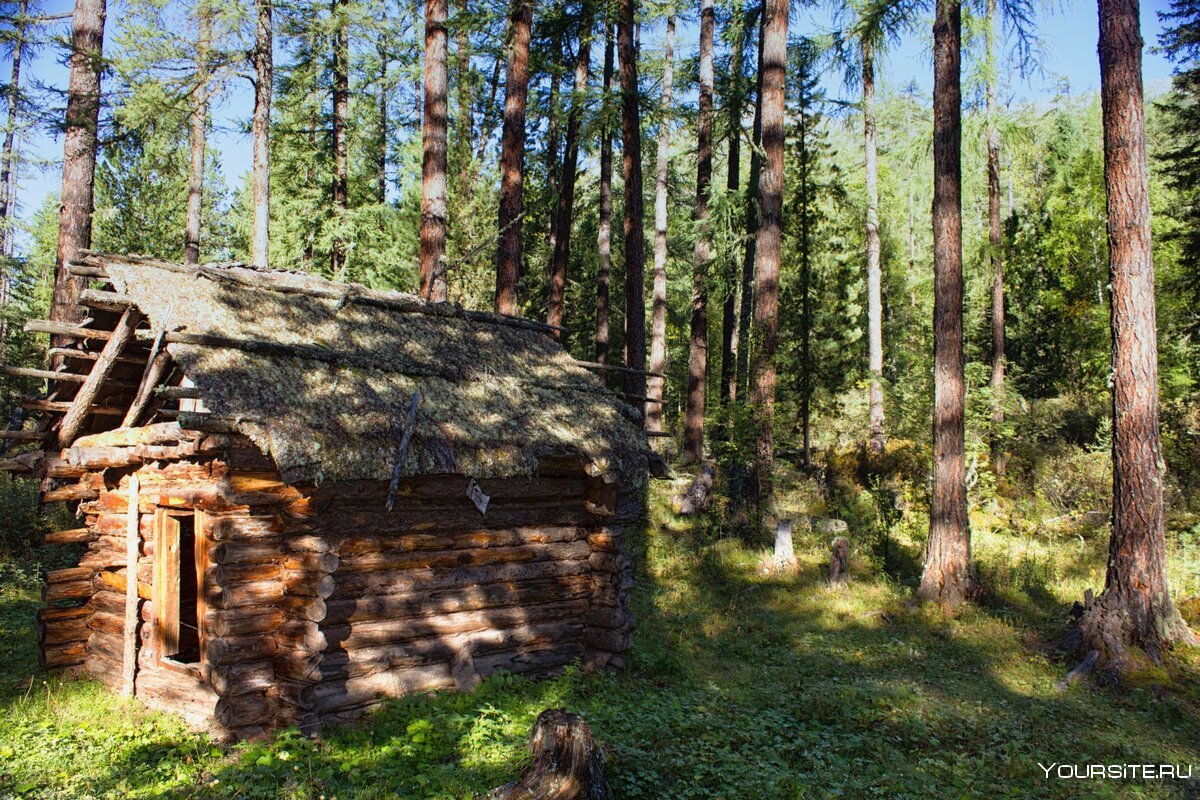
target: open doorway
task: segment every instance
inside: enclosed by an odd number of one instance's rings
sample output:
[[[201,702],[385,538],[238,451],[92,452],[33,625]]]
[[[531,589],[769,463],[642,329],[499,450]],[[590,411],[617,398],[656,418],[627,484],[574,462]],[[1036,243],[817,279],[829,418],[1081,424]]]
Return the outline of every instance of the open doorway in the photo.
[[[201,651],[201,628],[203,612],[202,592],[203,578],[203,538],[197,534],[202,529],[200,514],[191,510],[157,509],[155,530],[154,617],[156,652],[159,663],[192,666],[199,666]]]

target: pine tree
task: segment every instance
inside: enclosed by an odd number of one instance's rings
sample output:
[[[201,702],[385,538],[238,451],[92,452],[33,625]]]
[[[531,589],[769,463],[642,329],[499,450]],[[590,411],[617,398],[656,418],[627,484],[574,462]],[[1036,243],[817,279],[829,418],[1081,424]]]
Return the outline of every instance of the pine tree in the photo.
[[[646,377],[644,372],[646,361],[645,332],[643,188],[637,51],[634,34],[637,0],[618,0],[618,45],[622,102],[622,132],[625,203],[623,221],[625,249],[625,365],[632,369],[625,376],[625,393],[633,397],[645,397]]]
[[[650,371],[665,374],[667,358],[666,327],[667,312],[668,194],[672,117],[674,62],[674,48],[676,21],[672,8],[668,10],[664,47],[664,60],[660,109],[661,117],[658,135],[655,181],[655,230],[651,326]],[[665,378],[656,375],[648,377],[645,410],[646,430],[656,432],[662,432],[662,424]]]
[[[522,236],[526,104],[529,75],[529,53],[532,18],[532,9],[529,0],[512,0],[510,8],[510,35],[508,67],[505,85],[504,122],[500,162],[501,180],[495,309],[499,314],[518,314],[517,295],[522,263]]]
[[[447,290],[443,260],[446,246],[447,216],[446,193],[448,104],[447,97],[447,34],[446,26],[447,8],[446,0],[426,0],[425,37],[423,153],[420,241],[420,295],[437,303],[446,300]]]

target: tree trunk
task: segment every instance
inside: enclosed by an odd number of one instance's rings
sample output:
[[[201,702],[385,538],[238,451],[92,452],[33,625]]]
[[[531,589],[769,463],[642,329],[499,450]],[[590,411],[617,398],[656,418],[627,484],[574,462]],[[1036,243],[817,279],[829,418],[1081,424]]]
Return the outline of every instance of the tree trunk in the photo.
[[[751,323],[754,305],[757,234],[759,227],[759,199],[762,158],[761,146],[764,50],[765,4],[759,3],[759,29],[757,55],[755,107],[752,128],[752,149],[746,198],[745,221],[746,239],[744,256],[742,264],[741,289],[738,330],[737,368],[736,372],[737,396],[745,398],[749,397],[749,370],[751,343]]]
[[[992,342],[991,386],[993,398],[991,451],[993,470],[998,477],[1004,475],[1006,464],[1001,433],[1004,422],[1005,324],[1004,286],[1000,200],[1000,143],[996,120],[996,76],[995,31],[996,0],[987,0],[986,7],[985,53],[986,69],[985,101],[987,122],[987,166],[988,188],[989,244],[993,280],[991,292]]]
[[[197,65],[190,123],[189,148],[190,152],[185,232],[184,263],[193,265],[199,263],[208,107],[208,55],[211,43],[211,11],[202,3],[197,9],[198,32],[196,54]]]
[[[861,42],[865,159],[865,178],[867,202],[866,217],[866,241],[868,297],[868,326],[870,382],[869,397],[869,447],[871,452],[881,455],[885,446],[884,417],[882,386],[883,351],[882,344],[882,309],[881,250],[878,209],[878,177],[876,144],[874,44],[865,36]]]
[[[254,60],[256,73],[255,82],[255,101],[252,124],[253,150],[253,211],[252,264],[260,268],[267,268],[269,261],[269,138],[270,118],[273,84],[273,53],[272,0],[256,0],[257,20]]]
[[[603,774],[604,750],[594,739],[584,718],[561,709],[549,709],[540,713],[530,734],[531,762],[517,781],[495,789],[486,796],[486,800],[612,800],[614,795]]]
[[[603,74],[601,110],[602,119],[599,192],[600,196],[597,244],[598,256],[595,351],[597,363],[608,364],[609,344],[609,303],[611,267],[612,166],[612,127],[610,114],[612,81],[614,69],[614,39],[612,26],[606,16],[605,25],[605,49]],[[607,385],[607,375],[602,370],[598,376],[602,384]]]
[[[971,561],[965,478],[964,447],[965,388],[963,354],[963,287],[961,193],[961,89],[960,85],[961,11],[959,0],[938,0],[934,25],[934,189],[933,212],[934,262],[934,341],[933,472],[929,542],[919,591],[921,596],[954,606],[977,592]]]
[[[495,308],[498,313],[517,315],[517,293],[522,257],[523,177],[528,66],[532,13],[529,0],[512,0],[510,11],[511,37],[506,83],[502,144],[500,160],[501,186],[499,213],[499,240]]]
[[[728,144],[726,189],[731,198],[740,189],[740,141],[742,130],[742,114],[744,107],[742,88],[746,25],[741,10],[735,8],[733,19],[731,24],[733,47],[730,60],[730,95],[728,99]],[[727,407],[736,397],[737,388],[735,354],[738,341],[737,333],[738,259],[730,259],[726,278],[722,312],[722,351],[720,381],[720,394],[722,407]]]
[[[646,378],[644,373],[646,358],[645,335],[643,192],[637,50],[634,42],[635,0],[618,0],[618,45],[622,99],[622,130],[625,201],[623,223],[626,267],[625,274],[625,364],[633,370],[625,374],[625,389],[627,394],[636,397],[645,396]]]
[[[802,429],[802,453],[803,465],[807,470],[811,465],[811,415],[812,369],[810,346],[811,332],[811,217],[810,208],[812,201],[809,179],[808,122],[807,70],[801,76],[798,120],[800,225],[801,295],[802,311],[801,320],[800,408]]]
[[[591,3],[585,3],[582,14],[579,45],[575,68],[573,92],[568,117],[561,190],[558,194],[556,232],[552,254],[550,292],[547,320],[549,324],[559,326],[563,324],[565,290],[570,254],[570,244],[578,166],[579,138],[588,83],[594,10]]]
[[[86,314],[76,301],[85,281],[68,273],[65,265],[73,259],[77,252],[90,246],[92,226],[93,196],[101,91],[102,54],[106,9],[105,0],[76,0],[73,18],[63,171],[54,292],[50,317],[53,321],[74,323],[83,319]],[[62,346],[60,340],[53,345]]]
[[[650,358],[650,369],[654,372],[666,372],[667,258],[668,187],[673,85],[673,56],[676,22],[673,12],[668,16],[664,47],[663,86],[661,100],[661,120],[658,134],[655,193],[655,235]],[[645,405],[646,430],[661,432],[665,379],[658,377],[649,377],[647,381],[647,394],[650,399]]]
[[[19,111],[21,62],[26,28],[25,20],[28,10],[28,0],[21,0],[18,7],[18,18],[14,27],[14,38],[11,59],[12,67],[10,81],[6,91],[7,115],[2,155],[0,153],[0,256],[11,256],[13,251],[16,196],[15,161],[15,138]],[[12,276],[7,262],[0,265],[0,343],[5,342],[7,331],[7,319],[3,312],[11,300]]]
[[[443,263],[446,243],[447,215],[446,191],[447,149],[447,0],[426,0],[425,41],[425,77],[423,109],[423,161],[422,206],[420,234],[420,293],[422,298],[435,302],[445,302],[447,295],[446,277]]]
[[[547,194],[552,198],[557,198],[559,190],[559,172],[560,104],[559,91],[561,80],[560,65],[564,59],[564,50],[561,38],[556,36],[549,74],[550,82],[546,113],[548,118],[547,144],[545,149],[546,165],[546,182]],[[556,246],[556,235],[557,209],[556,204],[550,203],[550,212],[546,221],[546,231],[547,249],[552,254]]]
[[[333,89],[332,94],[334,175],[332,197],[333,201],[335,233],[332,244],[331,261],[331,274],[338,280],[345,280],[346,258],[346,245],[343,238],[348,206],[348,126],[349,100],[349,37],[348,0],[332,0],[331,11],[334,29],[333,42]]]
[[[709,198],[711,184],[714,66],[713,62],[715,13],[713,0],[701,0],[699,75],[700,79],[697,164],[696,207],[697,237],[694,250],[692,308],[690,329],[688,386],[682,454],[685,461],[697,462],[703,459],[708,343],[708,270],[711,259],[711,240]]]
[[[1100,37],[1099,42],[1110,270],[1113,356],[1113,516],[1105,590],[1079,621],[1083,642],[1080,651],[1099,650],[1101,662],[1120,671],[1132,665],[1127,646],[1139,647],[1156,662],[1164,650],[1176,642],[1197,643],[1175,608],[1167,585],[1162,472],[1158,409],[1158,378],[1155,299],[1141,68],[1142,43],[1137,0],[1099,0]]]
[[[378,126],[376,148],[376,185],[377,200],[381,205],[387,202],[387,178],[389,146],[389,130],[388,75],[389,60],[386,43],[382,33],[377,44],[377,54],[380,60],[378,116],[377,124]]]
[[[788,0],[767,0],[764,4],[764,24],[762,42],[761,132],[764,169],[759,177],[760,209],[761,218],[756,243],[754,325],[759,337],[754,360],[752,402],[759,420],[759,432],[756,450],[757,494],[759,509],[773,511],[773,447],[778,309],[778,297],[782,234],[783,163],[788,13]]]

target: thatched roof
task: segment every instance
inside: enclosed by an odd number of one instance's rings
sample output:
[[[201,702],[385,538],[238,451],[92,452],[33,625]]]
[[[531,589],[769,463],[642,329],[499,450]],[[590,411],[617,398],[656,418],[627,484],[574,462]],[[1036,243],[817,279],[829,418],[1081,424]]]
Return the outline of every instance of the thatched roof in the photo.
[[[398,432],[415,391],[422,395],[414,432],[401,474],[451,472],[482,478],[533,474],[541,457],[576,454],[599,469],[631,477],[644,471],[649,450],[643,431],[630,419],[633,412],[544,332],[508,318],[465,312],[452,305],[427,306],[415,296],[335,283],[313,275],[252,269],[239,265],[182,266],[166,262],[89,254],[87,264],[101,263],[116,291],[129,297],[155,330],[222,337],[240,346],[217,346],[168,341],[166,348],[212,414],[229,418],[274,461],[289,482],[390,478],[396,456]]]

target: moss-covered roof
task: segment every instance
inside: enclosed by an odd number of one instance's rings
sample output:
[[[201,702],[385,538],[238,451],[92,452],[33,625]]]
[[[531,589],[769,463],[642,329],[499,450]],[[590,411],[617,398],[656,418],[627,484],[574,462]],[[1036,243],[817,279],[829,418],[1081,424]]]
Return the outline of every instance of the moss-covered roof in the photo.
[[[632,478],[646,469],[646,436],[630,418],[631,409],[544,333],[492,315],[465,316],[459,308],[442,305],[438,315],[399,310],[423,305],[415,296],[335,283],[313,275],[252,269],[239,265],[210,265],[194,268],[144,259],[102,256],[104,268],[117,291],[127,295],[149,320],[153,329],[295,346],[295,352],[251,352],[244,348],[168,343],[167,349],[213,414],[229,418],[267,454],[290,482],[390,478],[397,451],[397,434],[415,391],[422,395],[414,431],[401,474],[451,472],[482,478],[533,474],[541,457],[577,454],[600,469]]]

